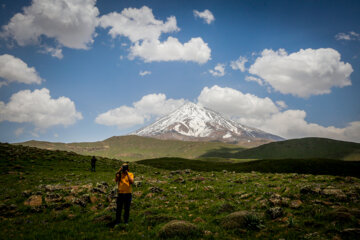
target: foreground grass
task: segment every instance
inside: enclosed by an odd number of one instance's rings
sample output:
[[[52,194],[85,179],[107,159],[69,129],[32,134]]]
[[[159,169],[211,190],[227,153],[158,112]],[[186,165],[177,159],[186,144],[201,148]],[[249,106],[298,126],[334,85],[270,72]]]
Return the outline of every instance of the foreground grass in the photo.
[[[1,208],[0,227],[1,239],[157,239],[161,228],[168,222],[175,219],[187,221],[196,225],[200,231],[199,235],[191,237],[192,239],[331,239],[335,237],[342,239],[351,238],[355,230],[349,233],[349,229],[359,229],[360,225],[360,214],[358,210],[360,206],[360,182],[359,178],[321,175],[299,174],[279,174],[254,172],[238,173],[209,165],[207,171],[195,171],[197,165],[190,165],[188,161],[159,159],[160,167],[167,163],[175,169],[191,168],[193,170],[181,170],[173,171],[135,163],[130,164],[130,170],[134,172],[137,185],[134,189],[130,225],[111,228],[106,225],[116,216],[112,209],[111,191],[115,185],[113,179],[114,173],[120,165],[119,161],[100,157],[97,163],[97,173],[90,172],[90,157],[65,152],[40,150],[33,148],[0,144],[0,183],[3,187],[0,196]],[[241,210],[249,211],[253,214],[245,228],[233,229],[226,229],[223,224],[228,214]],[[86,206],[71,204],[59,210],[67,197],[82,198],[86,195],[95,201],[87,202]],[[24,202],[32,195],[40,195],[43,200],[42,206],[35,207],[25,206]],[[103,193],[92,190],[102,181],[110,186]],[[282,214],[274,218],[267,212],[274,207],[281,208]],[[49,194],[57,194],[63,199],[59,202],[45,201]],[[93,184],[89,191],[85,188],[78,192],[72,190]],[[60,188],[50,191],[44,189],[55,186]],[[30,195],[23,194],[25,190],[31,191]],[[5,206],[12,206],[12,209],[5,210]],[[294,205],[294,201],[301,204]]]

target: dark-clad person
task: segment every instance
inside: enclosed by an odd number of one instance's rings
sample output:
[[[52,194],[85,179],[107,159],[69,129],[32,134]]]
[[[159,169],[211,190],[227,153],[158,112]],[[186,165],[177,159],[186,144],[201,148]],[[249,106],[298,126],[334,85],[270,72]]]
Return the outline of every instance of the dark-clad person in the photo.
[[[95,167],[97,159],[96,159],[94,155],[91,160],[91,171],[94,171],[95,173]]]
[[[121,216],[122,210],[124,207],[124,223],[127,224],[129,220],[130,207],[132,198],[132,185],[134,182],[134,177],[133,173],[129,172],[129,165],[126,163],[124,163],[116,174],[115,180],[118,185],[117,207],[116,212],[116,219],[115,224],[117,224],[121,223]]]

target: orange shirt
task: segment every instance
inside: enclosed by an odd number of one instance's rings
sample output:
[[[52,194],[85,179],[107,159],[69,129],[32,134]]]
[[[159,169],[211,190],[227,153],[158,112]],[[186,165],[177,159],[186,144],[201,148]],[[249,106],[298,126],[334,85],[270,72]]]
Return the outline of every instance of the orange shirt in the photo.
[[[132,187],[129,181],[129,177],[122,173],[121,173],[122,175],[121,180],[118,181],[118,193],[132,193]],[[133,173],[129,172],[128,171],[129,176],[133,178],[134,178]]]

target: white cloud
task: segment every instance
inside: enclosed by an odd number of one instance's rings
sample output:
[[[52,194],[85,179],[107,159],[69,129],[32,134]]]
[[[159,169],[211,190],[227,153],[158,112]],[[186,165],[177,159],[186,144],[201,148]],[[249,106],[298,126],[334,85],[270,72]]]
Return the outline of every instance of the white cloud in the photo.
[[[280,110],[278,108],[270,98],[260,98],[256,96],[249,93],[245,94],[240,91],[230,88],[225,87],[223,88],[216,85],[210,88],[206,87],[203,89],[198,97],[198,103],[204,106],[224,114],[226,116],[239,121],[250,126],[257,125],[265,119],[269,117],[273,114],[278,112]]]
[[[126,8],[120,13],[114,12],[101,16],[99,23],[102,28],[110,28],[109,33],[113,38],[120,36],[127,37],[132,43],[129,48],[129,59],[133,59],[137,57],[142,58],[145,62],[162,61],[193,61],[201,64],[206,62],[211,59],[211,50],[201,37],[191,38],[188,42],[182,43],[176,38],[170,36],[164,41],[160,41],[160,36],[164,33],[176,32],[180,30],[177,26],[176,18],[173,16],[168,17],[166,22],[156,19],[149,7],[144,6],[138,9],[134,8]]]
[[[20,91],[12,95],[9,102],[7,103],[0,101],[0,122],[7,121],[21,123],[27,122],[32,123],[39,129],[45,129],[52,126],[59,125],[67,126],[73,124],[78,120],[82,119],[82,114],[76,111],[74,102],[66,97],[60,97],[57,99],[52,99],[48,89],[44,88],[43,89],[31,91],[27,90]]]
[[[264,85],[263,81],[259,78],[252,76],[247,76],[246,75],[245,80],[250,82],[251,81],[257,82],[259,85],[263,86]]]
[[[158,40],[149,41],[137,42],[132,46],[130,48],[130,59],[134,59],[136,57],[141,57],[145,62],[162,61],[191,61],[196,62],[200,64],[206,63],[211,57],[211,50],[205,42],[200,37],[196,38],[193,38],[189,41],[183,44],[179,42],[178,38],[168,37],[166,41],[162,42]]]
[[[284,101],[278,100],[280,101],[276,101],[276,103],[279,107],[280,109],[284,109],[288,107],[286,103]]]
[[[349,41],[354,40],[360,40],[360,34],[353,31],[351,31],[347,33],[339,33],[335,35],[335,39],[338,40],[345,40]]]
[[[24,132],[24,128],[17,128],[14,132],[17,137],[23,134]]]
[[[193,13],[195,17],[198,17],[202,19],[208,24],[209,24],[215,20],[215,19],[212,13],[207,9],[206,9],[202,12],[200,12],[196,10],[193,11]]]
[[[232,60],[230,65],[233,70],[241,70],[239,71],[244,72],[246,70],[245,65],[246,62],[248,62],[248,59],[246,57],[240,56],[237,60],[233,61]]]
[[[87,49],[93,42],[93,38],[95,33],[95,29],[98,24],[98,18],[99,12],[97,7],[95,6],[96,0],[33,0],[31,5],[23,8],[23,12],[15,14],[10,20],[8,24],[3,27],[2,35],[8,38],[12,38],[21,46],[32,44],[38,44],[43,36],[54,39],[62,46],[78,49]]]
[[[330,48],[308,49],[293,53],[289,55],[283,48],[276,51],[265,49],[250,68],[249,72],[260,77],[266,82],[270,84],[274,89],[284,94],[290,94],[301,97],[308,97],[311,95],[318,95],[330,93],[332,87],[344,87],[352,84],[349,77],[353,70],[351,64],[340,61],[341,55],[335,50]]]
[[[245,94],[240,91],[230,88],[223,88],[216,85],[210,88],[205,87],[200,94],[198,98],[198,103],[204,106],[219,112],[232,119],[249,126],[258,128],[265,131],[282,137],[289,138],[314,137],[323,137],[341,140],[360,142],[360,121],[356,121],[349,123],[345,128],[339,128],[332,126],[325,127],[315,123],[310,123],[306,121],[306,112],[302,110],[297,110],[291,109],[284,111],[280,110],[287,107],[284,101],[277,101],[276,104],[269,98],[261,98],[251,94]]]
[[[151,71],[148,71],[144,70],[146,71],[141,71],[140,70],[139,75],[143,77],[144,76],[152,74],[151,73]]]
[[[209,71],[212,75],[213,76],[217,77],[221,77],[225,75],[225,64],[218,63],[214,68],[214,70],[210,69]]]
[[[133,103],[133,107],[126,106],[124,105],[114,109],[108,111],[97,116],[95,120],[96,123],[109,126],[116,126],[120,129],[125,129],[136,125],[141,124],[152,119],[153,117],[157,118],[167,114],[173,111],[181,106],[185,103],[185,99],[166,99],[166,94],[151,94],[143,96],[139,101]]]
[[[30,67],[24,62],[20,59],[8,54],[3,54],[5,55],[0,55],[0,78],[4,79],[4,81],[0,82],[0,87],[9,83],[16,82],[28,84],[39,84],[43,81],[40,77],[36,71],[34,67]]]
[[[51,56],[56,58],[61,59],[63,58],[62,49],[59,47],[54,48],[52,47],[45,46],[44,45],[43,50],[39,51],[46,54],[50,54]]]
[[[144,7],[138,9],[134,8],[126,8],[120,13],[114,12],[104,15],[100,18],[99,25],[104,28],[110,28],[109,33],[114,39],[118,36],[124,36],[129,38],[132,42],[136,42],[140,40],[157,40],[162,33],[175,32],[180,30],[177,26],[176,18],[173,16],[168,17],[166,22],[159,20],[155,19],[151,9],[146,6],[142,6]]]

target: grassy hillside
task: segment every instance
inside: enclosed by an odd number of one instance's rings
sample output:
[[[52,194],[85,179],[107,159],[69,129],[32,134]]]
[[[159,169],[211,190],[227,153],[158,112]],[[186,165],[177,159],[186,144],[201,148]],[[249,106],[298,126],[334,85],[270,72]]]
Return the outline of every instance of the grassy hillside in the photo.
[[[229,167],[227,172],[219,171],[212,165],[208,165],[209,172],[190,170],[180,170],[176,168],[196,168],[194,159],[187,161],[176,159],[167,162],[175,171],[156,168],[135,163],[130,163],[130,170],[134,173],[136,184],[133,188],[133,197],[129,225],[121,224],[112,229],[111,224],[115,217],[114,173],[120,165],[120,161],[104,158],[99,158],[96,172],[89,172],[90,157],[67,152],[43,150],[29,147],[0,144],[0,183],[2,187],[0,198],[0,239],[180,239],[351,239],[356,239],[360,225],[360,178],[302,174],[279,174],[254,172],[248,173],[233,173]],[[160,158],[158,162],[163,163]]]
[[[64,144],[66,143],[59,143],[36,141],[31,141],[20,143],[21,145],[34,147],[51,150],[56,150],[71,151],[85,155],[93,155],[120,159],[130,161],[149,158],[168,157],[172,157],[195,158],[212,150],[224,148],[228,149],[229,151],[233,149],[239,151],[244,149],[236,145],[216,142],[195,142],[171,140],[161,140],[152,138],[136,136],[121,136],[117,137],[112,137],[103,141],[96,142],[74,143]]]
[[[246,158],[255,159],[300,159],[317,158],[330,159],[353,160],[360,160],[360,144],[358,143],[346,142],[323,138],[304,138],[302,139],[296,139],[274,142],[262,145],[254,148],[238,151],[231,148],[224,148],[211,150],[201,156],[204,157],[220,157],[231,158],[248,159]]]
[[[266,173],[288,173],[333,175],[346,176],[351,176],[360,177],[360,162],[356,161],[346,161],[322,159],[296,159],[266,160],[260,160],[236,163],[229,162],[192,160],[179,158],[162,158],[158,159],[152,159],[137,161],[137,163],[158,168],[170,170],[183,169],[189,168],[197,171],[214,172],[220,172],[223,170],[239,172],[249,172],[254,171]]]

